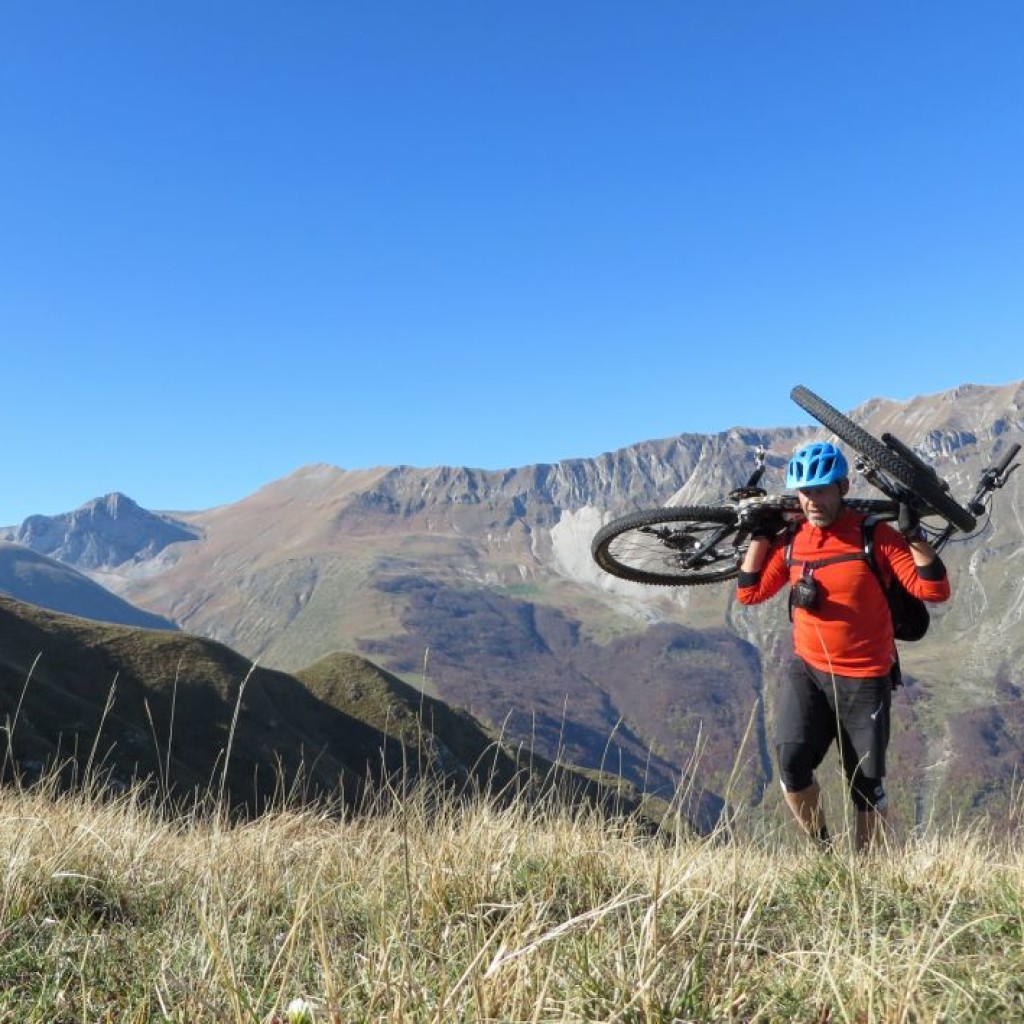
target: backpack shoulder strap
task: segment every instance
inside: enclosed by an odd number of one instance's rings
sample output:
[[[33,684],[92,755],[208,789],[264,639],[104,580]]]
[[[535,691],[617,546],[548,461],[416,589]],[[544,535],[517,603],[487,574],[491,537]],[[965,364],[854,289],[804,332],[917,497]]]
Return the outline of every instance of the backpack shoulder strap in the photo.
[[[864,554],[867,561],[882,587],[884,591],[887,585],[876,559],[874,551],[874,530],[881,518],[876,515],[867,515],[862,522],[862,533]]]
[[[792,555],[793,544],[799,523],[790,521],[787,525],[786,531],[785,564],[787,568],[795,564]]]

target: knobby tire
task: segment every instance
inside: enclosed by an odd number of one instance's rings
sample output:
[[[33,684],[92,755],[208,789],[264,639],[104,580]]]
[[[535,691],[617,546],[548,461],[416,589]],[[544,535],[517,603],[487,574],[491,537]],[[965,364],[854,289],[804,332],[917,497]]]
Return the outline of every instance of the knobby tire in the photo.
[[[732,508],[724,506],[680,506],[637,511],[613,520],[598,531],[591,545],[592,556],[602,569],[616,577],[636,583],[671,586],[712,584],[737,576],[742,550],[735,542],[737,516]],[[714,548],[703,556],[700,565],[687,568],[683,562],[694,554],[694,548],[716,530],[723,531]]]
[[[969,533],[976,525],[975,517],[955,501],[944,489],[938,478],[912,464],[818,396],[806,388],[798,385],[791,390],[791,399],[855,450],[916,495],[923,503],[962,531]]]

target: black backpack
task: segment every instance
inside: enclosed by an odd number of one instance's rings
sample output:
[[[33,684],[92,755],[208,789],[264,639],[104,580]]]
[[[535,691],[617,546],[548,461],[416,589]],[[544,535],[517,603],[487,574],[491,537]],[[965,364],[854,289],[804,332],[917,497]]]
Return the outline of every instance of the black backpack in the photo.
[[[873,548],[873,534],[877,519],[869,517],[864,520],[863,527],[864,550],[868,561],[885,594],[892,618],[895,639],[911,642],[921,640],[927,633],[930,623],[930,616],[926,603],[921,599],[911,594],[893,572],[887,587],[874,557]]]
[[[863,559],[867,561],[884,593],[889,607],[896,639],[913,642],[922,639],[926,634],[930,624],[930,614],[924,601],[909,593],[893,572],[888,586],[875,559],[873,536],[878,519],[874,517],[866,517],[862,523],[862,551],[855,554],[841,555],[815,561],[795,563],[792,557],[792,547],[795,528],[789,530],[785,556],[786,567],[802,563],[806,572],[834,562]],[[792,601],[789,614],[792,618]]]

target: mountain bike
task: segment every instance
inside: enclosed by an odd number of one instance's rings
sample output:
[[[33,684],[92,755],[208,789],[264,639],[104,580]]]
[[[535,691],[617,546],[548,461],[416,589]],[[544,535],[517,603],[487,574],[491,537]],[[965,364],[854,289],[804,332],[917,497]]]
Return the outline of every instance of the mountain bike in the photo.
[[[686,586],[710,584],[736,578],[753,529],[768,516],[795,521],[803,517],[795,494],[770,493],[760,485],[765,472],[766,449],[759,445],[755,452],[755,468],[745,483],[716,504],[669,507],[638,511],[613,520],[599,530],[591,543],[592,556],[601,568],[617,578],[650,585]],[[968,537],[978,526],[978,519],[988,513],[993,492],[1002,487],[1019,464],[1014,462],[1021,444],[1011,444],[996,464],[984,470],[972,498],[963,506],[954,499],[946,482],[910,447],[889,432],[876,438],[807,388],[798,385],[792,389],[790,398],[855,451],[854,469],[885,498],[846,497],[844,504],[860,512],[883,519],[896,520],[902,504],[908,506],[921,518],[921,525],[935,550],[941,550],[958,531]]]

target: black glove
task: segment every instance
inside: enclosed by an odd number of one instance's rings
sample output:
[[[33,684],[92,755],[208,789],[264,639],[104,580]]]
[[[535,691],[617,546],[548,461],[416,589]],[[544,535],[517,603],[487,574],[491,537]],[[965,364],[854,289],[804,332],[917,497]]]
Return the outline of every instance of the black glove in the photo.
[[[763,510],[750,530],[750,539],[773,539],[785,527],[785,521],[781,513],[773,509]]]
[[[920,515],[916,510],[906,503],[900,503],[897,520],[897,527],[899,532],[907,539],[913,539],[920,535]]]

